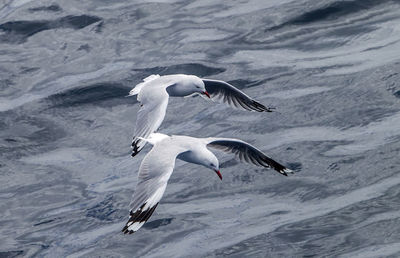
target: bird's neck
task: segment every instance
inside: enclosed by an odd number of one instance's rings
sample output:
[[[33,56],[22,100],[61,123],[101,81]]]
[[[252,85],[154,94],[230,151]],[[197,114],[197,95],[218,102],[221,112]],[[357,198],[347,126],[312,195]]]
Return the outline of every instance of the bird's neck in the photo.
[[[187,96],[192,94],[194,93],[190,90],[186,89],[178,84],[172,84],[166,88],[166,90],[169,95],[169,96],[176,97],[182,97]]]

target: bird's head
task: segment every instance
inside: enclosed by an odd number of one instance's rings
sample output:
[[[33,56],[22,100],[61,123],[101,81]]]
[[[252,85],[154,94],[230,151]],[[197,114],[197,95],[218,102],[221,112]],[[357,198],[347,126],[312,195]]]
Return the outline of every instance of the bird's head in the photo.
[[[211,98],[210,94],[207,91],[205,87],[205,85],[203,81],[204,80],[202,80],[196,76],[196,77],[193,83],[194,86],[196,91],[194,92],[201,94],[199,95],[204,95],[208,97],[209,98]]]
[[[208,168],[213,170],[218,176],[222,181],[222,176],[219,170],[219,162],[216,156],[211,152],[205,148],[192,148],[191,150],[187,151],[184,152],[178,155],[177,158],[185,161],[191,163],[201,165]]]
[[[210,94],[207,91],[204,84],[203,80],[196,76],[192,75],[186,75],[182,81],[181,80],[177,86],[181,92],[182,90],[186,96],[188,96],[194,94],[199,94],[202,96],[206,96],[209,98],[211,98]]]
[[[222,181],[222,176],[220,172],[219,166],[219,162],[215,155],[210,155],[204,163],[205,166],[213,170],[218,176]]]

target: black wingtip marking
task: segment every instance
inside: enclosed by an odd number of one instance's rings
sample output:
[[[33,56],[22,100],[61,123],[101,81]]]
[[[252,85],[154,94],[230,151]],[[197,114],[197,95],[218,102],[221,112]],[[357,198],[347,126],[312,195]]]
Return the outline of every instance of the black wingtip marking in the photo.
[[[284,168],[277,171],[283,175],[288,176],[288,174],[293,174],[296,172],[291,169],[286,167],[283,167],[285,166],[278,164]]]
[[[273,107],[267,107],[260,103],[254,100],[253,99],[252,103],[255,111],[260,112],[274,112],[275,108]]]
[[[144,206],[145,208],[146,203],[144,203],[141,207],[134,212],[130,211],[130,217],[128,221],[124,227],[121,231],[125,234],[132,234],[136,232],[137,231],[129,230],[129,227],[134,224],[135,223],[139,223],[146,222],[150,217],[151,216],[158,205],[158,203],[157,203],[153,206],[143,211]]]
[[[138,145],[140,141],[139,139],[134,138],[134,139],[131,146],[132,146],[132,152],[131,156],[134,157],[138,154],[141,150]]]
[[[266,107],[266,112],[276,112],[276,108],[274,107]]]
[[[291,172],[292,171],[281,164],[265,156],[261,159],[268,167],[272,168],[278,172],[279,173],[285,176],[288,176],[287,172]]]

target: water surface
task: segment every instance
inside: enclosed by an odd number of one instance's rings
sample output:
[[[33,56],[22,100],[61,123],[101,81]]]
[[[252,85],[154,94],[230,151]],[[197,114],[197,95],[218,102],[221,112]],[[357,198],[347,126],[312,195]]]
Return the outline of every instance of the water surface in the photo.
[[[400,178],[399,174],[400,126],[400,2],[395,0],[302,1],[269,1],[253,0],[226,2],[216,1],[63,1],[3,0],[0,4],[0,257],[36,256],[41,257],[218,257],[222,256],[241,257],[400,257]],[[236,162],[232,156],[218,153],[222,164],[223,182],[205,168],[178,161],[163,199],[148,223],[135,235],[124,235],[120,232],[128,216],[128,205],[135,187],[138,167],[149,147],[134,159],[130,157],[130,146],[138,104],[134,98],[125,98],[130,89],[149,74],[184,73],[228,81],[265,104],[276,107],[279,113],[251,113],[208,102],[200,98],[171,99],[166,118],[160,130],[165,133],[198,136],[238,137],[256,145],[270,156],[296,170],[296,174],[287,178],[271,171]]]

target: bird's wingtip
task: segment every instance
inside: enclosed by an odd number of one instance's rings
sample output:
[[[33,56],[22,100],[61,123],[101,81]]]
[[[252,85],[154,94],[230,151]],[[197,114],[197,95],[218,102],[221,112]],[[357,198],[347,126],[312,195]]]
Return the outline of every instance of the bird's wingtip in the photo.
[[[276,112],[275,109],[275,107],[268,107],[262,104],[255,100],[253,100],[252,103],[252,108],[254,111],[261,112]]]
[[[129,219],[128,221],[122,230],[123,234],[132,234],[139,230],[151,216],[158,205],[158,201],[156,204],[150,207],[146,208],[146,203],[145,203],[138,209],[134,212],[131,209]]]
[[[136,232],[137,231],[130,230],[125,226],[123,230],[120,232],[123,232],[125,234],[132,234]]]
[[[132,142],[131,146],[132,150],[131,156],[134,157],[141,151],[141,148],[139,148],[139,142],[141,142],[137,139],[136,138],[135,140],[136,136]]]
[[[286,168],[282,170],[281,173],[286,176],[288,176],[288,174],[293,174],[294,172],[294,171],[288,168]]]

